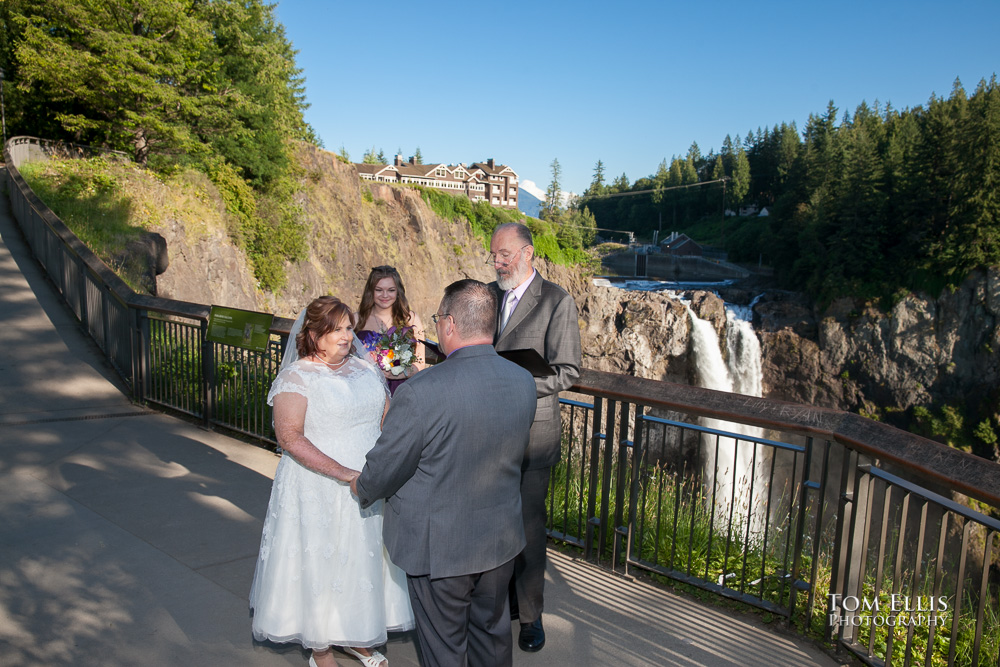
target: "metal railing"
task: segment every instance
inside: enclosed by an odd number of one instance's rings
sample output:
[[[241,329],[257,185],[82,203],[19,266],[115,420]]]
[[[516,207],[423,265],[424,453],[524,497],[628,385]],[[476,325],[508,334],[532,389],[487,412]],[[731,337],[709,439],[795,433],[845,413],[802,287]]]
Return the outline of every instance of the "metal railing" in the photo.
[[[621,574],[669,578],[762,608],[803,632],[835,643],[868,664],[997,665],[1000,661],[1000,522],[947,496],[958,493],[975,499],[994,512],[1000,510],[1000,469],[998,465],[854,414],[584,369],[573,393],[562,400],[564,456],[553,470],[548,501],[550,537],[580,548],[584,557]],[[7,187],[14,215],[35,255],[67,303],[139,401],[161,406],[274,444],[267,396],[292,320],[275,318],[268,351],[259,353],[206,341],[209,306],[137,295],[84,246],[23,182],[17,166],[65,149],[51,142],[19,137],[6,142]]]

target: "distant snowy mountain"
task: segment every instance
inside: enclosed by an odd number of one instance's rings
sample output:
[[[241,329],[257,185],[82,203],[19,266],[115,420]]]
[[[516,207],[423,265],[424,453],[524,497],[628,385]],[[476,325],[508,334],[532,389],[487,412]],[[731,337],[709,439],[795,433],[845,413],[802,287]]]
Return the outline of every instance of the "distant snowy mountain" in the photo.
[[[518,209],[523,213],[529,216],[537,218],[542,204],[545,199],[545,192],[536,185],[533,181],[527,180],[521,180],[519,186],[520,190],[518,198]]]
[[[518,200],[518,209],[523,213],[532,217],[538,217],[541,206],[547,199],[545,191],[537,186],[537,184],[529,180],[522,180],[519,185],[520,189]],[[564,191],[560,193],[560,201],[562,206],[566,207],[571,198],[578,196],[573,193]]]

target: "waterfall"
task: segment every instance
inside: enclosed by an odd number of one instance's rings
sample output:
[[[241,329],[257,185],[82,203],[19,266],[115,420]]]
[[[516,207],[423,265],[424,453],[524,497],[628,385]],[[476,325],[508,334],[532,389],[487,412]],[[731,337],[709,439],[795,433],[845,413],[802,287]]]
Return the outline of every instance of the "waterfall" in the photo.
[[[703,469],[707,492],[714,495],[714,510],[717,521],[727,522],[731,519],[735,530],[755,542],[762,534],[767,504],[767,475],[769,450],[746,440],[705,434],[701,440],[704,465]],[[760,344],[749,320],[749,308],[727,307],[726,340],[728,362],[723,356],[718,335],[711,323],[701,319],[685,304],[691,323],[691,343],[697,385],[711,389],[757,396],[762,394]],[[753,437],[762,437],[762,431],[758,428],[703,417],[702,426]]]
[[[759,397],[762,396],[762,376],[760,343],[751,323],[752,313],[748,307],[727,306],[726,342],[728,354],[728,367],[733,380],[732,385],[735,393]]]

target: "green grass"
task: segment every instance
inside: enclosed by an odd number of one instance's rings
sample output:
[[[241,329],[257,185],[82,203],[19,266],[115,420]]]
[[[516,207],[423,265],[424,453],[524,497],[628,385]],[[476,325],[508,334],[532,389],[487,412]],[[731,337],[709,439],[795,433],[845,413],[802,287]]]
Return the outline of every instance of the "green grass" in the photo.
[[[468,222],[475,236],[482,245],[484,251],[488,249],[493,230],[500,224],[515,222],[527,225],[532,232],[536,256],[543,257],[556,264],[567,266],[582,266],[586,268],[593,268],[599,265],[593,254],[581,248],[568,247],[559,241],[554,227],[544,221],[529,217],[515,210],[495,207],[484,201],[473,202],[463,195],[451,194],[434,188],[412,185],[406,186],[418,190],[425,202],[437,215],[446,220],[464,219]]]
[[[20,172],[31,189],[100,259],[117,271],[130,287],[136,289],[139,278],[124,271],[117,258],[129,242],[140,238],[146,230],[134,221],[132,198],[121,193],[121,180],[112,170],[112,163],[102,157],[86,160],[55,160],[33,162],[23,165]]]
[[[295,184],[287,177],[277,182],[264,194],[255,191],[226,163],[213,164],[210,175],[190,170],[159,174],[119,160],[97,157],[86,159],[52,159],[27,163],[19,169],[28,185],[86,245],[136,291],[147,291],[135,270],[123,265],[121,258],[128,242],[142,237],[143,232],[167,221],[182,223],[186,233],[196,236],[210,228],[223,229],[248,255],[254,275],[262,289],[274,291],[286,284],[285,262],[305,259],[308,248],[306,230],[300,222],[301,211],[293,201]]]
[[[673,575],[692,577],[715,585],[727,575],[725,587],[786,609],[790,604],[797,509],[772,519],[766,532],[766,540],[744,533],[745,523],[738,523],[732,533],[726,527],[728,517],[720,517],[701,482],[687,470],[674,471],[658,465],[639,465],[638,509],[632,533],[634,541],[631,557],[643,563],[650,579],[679,586]],[[565,438],[562,461],[554,467],[548,502],[554,509],[549,529],[562,535],[566,544],[579,545],[585,540],[589,519],[600,511],[587,505],[591,490],[590,439],[581,435],[571,443]],[[823,641],[827,630],[827,603],[830,590],[835,521],[828,521],[820,534],[814,575],[812,561],[815,518],[820,509],[815,499],[807,507],[798,580],[810,582],[814,597],[811,608],[808,604],[809,590],[798,590],[791,625],[807,637]],[[963,602],[957,621],[955,648],[957,665],[972,665],[978,598],[978,575],[969,574],[960,589]],[[928,625],[914,627],[910,641],[915,664],[923,664],[928,644],[932,645],[929,665],[946,665],[951,644],[955,591],[949,592],[950,609],[942,614],[946,625],[932,633]],[[891,614],[902,627],[871,626],[859,628],[858,644],[865,647],[872,638],[874,656],[886,656],[890,632],[895,642],[889,665],[904,665],[908,613]],[[1000,642],[1000,587],[994,582],[988,590],[982,627],[982,644],[977,665],[996,665]],[[618,485],[623,483],[625,504],[630,500],[632,460],[620,460],[616,451],[609,472],[609,521],[615,516]],[[862,595],[885,602],[893,592],[894,558],[887,558],[878,591],[875,587],[874,565],[878,556],[870,553]],[[933,596],[933,581],[926,576],[937,567],[936,557],[925,560],[923,582],[917,595]],[[904,569],[894,592],[909,597],[913,573]],[[717,603],[726,599],[683,582],[680,587]],[[608,527],[609,540],[597,558],[606,563],[613,557],[613,526]],[[596,497],[600,504],[605,464],[602,450],[598,465]],[[896,536],[890,535],[885,553],[896,554]],[[957,572],[957,563],[944,563],[945,578]],[[622,508],[623,523],[629,521],[627,507]],[[788,508],[783,498],[774,500],[781,508]],[[626,474],[619,477],[619,466],[624,466]],[[596,526],[593,547],[598,548]]]
[[[259,434],[270,440],[275,440],[270,409],[266,401],[271,385],[277,373],[279,359],[277,339],[273,339],[267,352],[261,353],[213,343],[214,364],[213,368],[215,393],[212,418],[215,422],[252,434]],[[156,318],[150,320],[150,340],[149,398],[176,409],[200,416],[204,414],[202,387],[202,352],[198,337],[198,326]]]

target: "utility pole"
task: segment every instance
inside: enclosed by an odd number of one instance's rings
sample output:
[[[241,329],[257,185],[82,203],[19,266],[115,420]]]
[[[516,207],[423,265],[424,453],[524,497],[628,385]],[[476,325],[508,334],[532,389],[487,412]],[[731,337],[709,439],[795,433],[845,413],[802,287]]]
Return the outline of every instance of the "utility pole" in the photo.
[[[722,247],[724,252],[726,244],[725,239],[725,223],[726,213],[725,202],[726,204],[725,195],[726,178],[722,178],[722,217],[721,221],[722,243]]]

